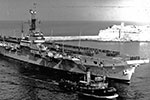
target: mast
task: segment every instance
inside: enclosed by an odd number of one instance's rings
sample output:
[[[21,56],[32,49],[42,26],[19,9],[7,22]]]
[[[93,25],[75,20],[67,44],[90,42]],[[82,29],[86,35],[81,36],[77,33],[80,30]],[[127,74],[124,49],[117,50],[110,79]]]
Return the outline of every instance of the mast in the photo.
[[[31,20],[30,29],[29,29],[31,32],[36,30],[36,19],[37,21],[36,16],[36,3],[32,4],[34,5],[34,8],[29,10],[29,11],[31,15]]]
[[[88,86],[90,84],[91,80],[91,73],[89,69],[90,68],[87,68],[86,77],[88,79],[86,79]]]
[[[80,30],[79,37],[79,44],[78,42],[79,51],[80,51],[81,39],[81,32]]]
[[[23,36],[24,30],[23,22],[22,21],[21,30],[21,34],[22,32],[21,38],[25,37]]]
[[[21,33],[24,33],[24,28],[23,23],[22,21],[21,29]]]

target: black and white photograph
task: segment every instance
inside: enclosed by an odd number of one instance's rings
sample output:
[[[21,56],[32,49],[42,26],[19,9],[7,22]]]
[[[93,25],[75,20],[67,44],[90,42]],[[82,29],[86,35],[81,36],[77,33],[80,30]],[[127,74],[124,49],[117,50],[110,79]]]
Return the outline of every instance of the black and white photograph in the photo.
[[[0,100],[150,100],[150,44],[150,0],[0,0]]]

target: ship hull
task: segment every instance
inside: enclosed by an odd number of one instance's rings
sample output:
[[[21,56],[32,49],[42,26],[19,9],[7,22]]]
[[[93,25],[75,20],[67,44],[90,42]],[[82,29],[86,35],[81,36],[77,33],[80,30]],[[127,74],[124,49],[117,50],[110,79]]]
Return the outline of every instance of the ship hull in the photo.
[[[60,50],[61,51],[65,50],[64,51],[75,54],[75,56],[79,57],[80,60],[75,61],[76,63],[80,65],[80,64],[85,66],[86,68],[90,68],[92,72],[93,73],[97,75],[106,75],[109,79],[113,79],[121,81],[127,83],[125,82],[129,83],[131,79],[133,73],[134,73],[136,66],[139,62],[139,60],[133,64],[133,60],[131,61],[130,62],[130,57],[124,55],[120,55],[120,53],[116,51],[104,50],[94,48],[86,47],[82,47],[67,45],[63,45],[58,43],[58,44],[55,45],[58,45]],[[104,63],[103,64],[103,67],[101,67],[100,62]],[[125,60],[129,60],[130,63],[126,62]],[[49,45],[53,45],[51,44],[49,43]],[[144,62],[143,62],[141,63],[146,63]]]
[[[85,66],[89,68],[90,68],[94,75],[106,75],[108,79],[111,79],[112,81],[112,79],[117,81],[126,83],[130,83],[130,81],[134,72],[136,67],[132,66],[128,66],[122,65],[123,66],[118,66],[113,69],[112,66],[106,67],[104,67],[100,68],[102,67],[92,66],[93,67],[89,66]]]
[[[15,54],[15,52],[12,53],[12,52],[5,51],[3,47],[0,47],[1,51],[0,54],[1,58],[2,58],[8,61],[8,60],[12,62],[13,64],[14,62],[18,64],[21,69],[20,71],[23,73],[29,72],[34,73],[34,72],[37,73],[41,74],[46,75],[51,79],[58,81],[60,81],[62,79],[74,81],[78,81],[80,78],[84,76],[84,73],[80,73],[72,72],[66,70],[55,68],[53,67],[59,66],[59,64],[60,60],[54,59],[52,59],[52,62],[48,65],[50,66],[46,66],[46,62],[44,66],[44,64],[42,60],[37,61],[33,61],[29,59],[29,55],[25,56],[21,55],[23,56],[19,55],[19,56]]]
[[[54,81],[58,82],[62,79],[66,80],[77,81],[82,77],[84,76],[84,74],[71,72],[63,70],[56,69],[48,67],[42,66],[44,65],[39,65],[31,63],[26,62],[16,59],[6,56],[3,56],[4,59],[8,60],[13,63],[14,63],[14,62],[18,64],[16,65],[21,65],[17,67],[20,67],[20,71],[19,69],[20,72],[25,74],[28,73],[37,74],[44,75],[48,76],[51,80],[56,80]]]
[[[21,53],[17,52],[18,53],[14,52],[13,52],[9,50],[9,51],[4,48],[5,47],[0,46],[1,53],[0,54],[7,59],[11,59],[17,61],[21,63],[24,63],[24,65],[31,65],[34,67],[29,67],[30,70],[37,69],[40,71],[44,70],[43,69],[50,70],[46,73],[50,73],[56,72],[54,71],[51,72],[51,70],[55,70],[61,73],[63,71],[64,71],[57,67],[53,67],[56,66],[60,61],[60,59],[56,59],[54,58],[50,59],[50,61],[45,60],[44,58],[36,57],[34,56],[36,55],[31,54],[30,49],[30,48],[23,47],[22,49],[23,51]],[[112,69],[112,67],[100,68],[92,66],[87,65],[86,67],[90,67],[91,71],[92,71],[93,75],[106,75],[108,79],[119,80],[120,82],[129,83],[131,79],[132,73],[134,72],[135,68],[136,67],[132,67],[120,66],[116,67],[116,69]],[[72,62],[71,60],[67,62],[68,64],[67,64],[68,66],[72,66],[74,64],[69,64],[69,63],[73,63]],[[68,73],[70,74],[68,70],[69,69],[65,69],[65,71],[68,75]],[[63,75],[59,75],[65,77],[65,75],[67,76],[64,72]],[[128,70],[128,73],[126,73],[123,71]],[[54,73],[53,76],[59,74]],[[83,65],[77,64],[78,66],[82,66]],[[80,74],[80,72],[76,72],[76,73],[77,74],[77,73]],[[23,66],[25,67],[27,66]],[[78,76],[78,75],[75,75],[77,76]],[[45,73],[44,71],[43,72]]]

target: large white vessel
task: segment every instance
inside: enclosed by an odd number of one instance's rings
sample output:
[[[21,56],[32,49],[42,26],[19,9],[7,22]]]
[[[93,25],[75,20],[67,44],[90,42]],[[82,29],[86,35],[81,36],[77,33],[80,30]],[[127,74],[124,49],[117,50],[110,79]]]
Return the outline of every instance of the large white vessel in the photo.
[[[150,25],[144,25],[140,26],[136,25],[125,25],[122,21],[121,25],[113,25],[103,30],[100,30],[98,35],[99,35],[100,40],[105,41],[149,41],[150,39],[150,35],[148,34],[150,31]]]

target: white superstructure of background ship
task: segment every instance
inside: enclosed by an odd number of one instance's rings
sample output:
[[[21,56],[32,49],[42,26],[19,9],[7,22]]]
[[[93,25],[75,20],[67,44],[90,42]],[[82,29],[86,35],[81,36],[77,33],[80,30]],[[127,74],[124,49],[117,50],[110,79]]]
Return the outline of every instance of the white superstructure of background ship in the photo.
[[[100,40],[105,41],[149,41],[150,39],[150,34],[149,36],[150,29],[150,25],[136,26],[138,25],[125,25],[122,21],[121,25],[113,25],[107,28],[108,29],[100,30],[99,33]]]

